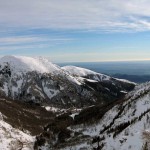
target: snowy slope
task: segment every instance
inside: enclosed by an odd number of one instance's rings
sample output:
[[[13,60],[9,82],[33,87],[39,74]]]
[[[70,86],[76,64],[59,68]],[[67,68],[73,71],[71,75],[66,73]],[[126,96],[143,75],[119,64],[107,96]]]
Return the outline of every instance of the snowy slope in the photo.
[[[19,130],[14,128],[10,125],[7,123],[3,121],[3,116],[0,112],[0,149],[3,150],[31,150],[35,149],[33,147],[34,145],[35,137],[33,137]]]
[[[127,80],[115,78],[99,73],[92,71],[88,69],[83,68],[74,66],[65,66],[60,68],[62,68],[62,69],[68,72],[73,76],[77,77],[80,81],[81,77],[83,78],[83,77],[87,79],[91,79],[91,82],[96,81],[102,81],[115,80],[126,83],[136,84],[133,82],[131,82]]]
[[[101,119],[95,121],[95,123],[92,122],[88,123],[85,121],[89,120],[87,116],[91,116],[94,112],[92,120],[94,120],[96,115],[94,111],[90,114],[90,109],[88,109],[88,114],[84,113],[81,115],[85,118],[84,123],[80,124],[72,124],[66,128],[71,132],[70,136],[62,144],[58,142],[59,147],[60,145],[60,150],[92,150],[90,149],[96,150],[100,150],[98,149],[105,150],[150,150],[150,82],[148,82],[140,85],[137,85],[133,91],[129,92],[121,102],[117,102],[116,105],[111,106],[107,112],[105,112]],[[70,115],[76,122],[76,116],[81,117],[80,113],[74,113]],[[49,150],[46,145],[43,149]],[[147,149],[143,148],[147,145]],[[98,147],[99,144],[99,149]]]
[[[34,57],[18,56],[5,56],[0,59],[0,69],[6,68],[6,65],[10,70],[12,75],[20,74],[21,73],[25,74],[25,73],[34,71],[38,73],[50,73],[55,75],[59,75],[67,77],[69,81],[70,80],[72,82],[80,85],[81,84],[77,79],[73,77],[69,74],[63,70],[58,66],[57,65],[52,63],[47,59],[43,57]]]
[[[63,78],[60,80],[64,80],[64,82],[70,82],[70,84],[81,85],[81,83],[75,78],[63,70],[58,66],[52,63],[48,60],[44,58],[40,57],[32,58],[33,57],[19,56],[5,56],[0,59],[0,82],[1,84],[0,89],[0,93],[2,93],[2,95],[10,97],[14,99],[21,99],[20,94],[22,97],[22,92],[26,94],[26,98],[24,99],[29,99],[37,102],[42,101],[46,99],[51,99],[55,96],[57,96],[60,92],[60,88],[55,84],[59,81],[53,81],[56,79],[59,80],[59,78]],[[65,90],[65,84],[62,83],[61,87]],[[52,79],[52,77],[55,78],[55,79]]]
[[[95,72],[84,68],[73,66],[65,66],[61,68],[67,71],[71,74],[77,76],[86,76],[90,74],[99,74]]]
[[[83,142],[79,142],[79,143],[72,146],[72,150],[76,150],[82,148],[84,148],[88,150],[92,149],[93,147],[97,148],[98,146],[98,142],[92,142],[94,138],[99,136],[100,137],[99,144],[102,149],[103,150],[144,150],[142,149],[144,146],[146,141],[143,137],[143,132],[145,131],[150,131],[150,86],[150,82],[147,82],[147,83],[139,85],[133,91],[126,95],[126,101],[120,104],[118,104],[108,111],[99,122],[91,125],[90,126],[86,125],[80,125],[68,127],[73,131],[79,132],[84,135],[92,137],[91,138],[91,140],[88,140]],[[69,146],[64,149],[69,150],[71,147],[70,148]],[[148,133],[150,137],[150,132],[148,132]]]
[[[56,72],[62,70],[57,65],[53,64],[49,61],[48,60],[41,57],[34,58],[30,57],[22,56],[5,56],[0,59],[0,63],[2,68],[7,64],[9,64],[11,67],[11,71],[15,72],[14,73],[18,72],[22,72],[35,71],[42,73],[51,73]]]
[[[63,70],[68,71],[71,75],[81,77],[87,77],[89,75],[93,75],[95,76],[91,79],[97,80],[95,81],[105,80],[109,80],[110,78],[110,77],[103,74],[97,73],[88,69],[83,68],[74,66],[66,66],[62,67]]]

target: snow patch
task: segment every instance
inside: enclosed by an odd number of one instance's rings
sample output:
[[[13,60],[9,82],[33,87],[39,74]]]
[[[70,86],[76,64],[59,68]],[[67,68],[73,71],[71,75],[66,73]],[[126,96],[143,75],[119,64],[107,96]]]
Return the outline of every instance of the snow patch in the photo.
[[[27,135],[27,134],[19,130],[12,127],[12,126],[5,122],[4,123],[2,115],[0,112],[0,149],[3,150],[18,149],[27,150],[31,150],[35,149],[33,148],[35,140],[35,137],[31,136],[32,135]]]

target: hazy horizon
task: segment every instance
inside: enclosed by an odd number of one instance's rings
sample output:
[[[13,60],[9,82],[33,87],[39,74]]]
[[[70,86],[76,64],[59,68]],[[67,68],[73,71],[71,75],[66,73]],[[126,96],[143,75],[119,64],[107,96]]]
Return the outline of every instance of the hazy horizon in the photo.
[[[92,70],[96,72],[102,73],[110,75],[118,74],[135,75],[150,75],[150,61],[124,61],[120,62],[73,62],[59,63],[55,63],[61,66],[71,65],[79,67],[81,67]]]

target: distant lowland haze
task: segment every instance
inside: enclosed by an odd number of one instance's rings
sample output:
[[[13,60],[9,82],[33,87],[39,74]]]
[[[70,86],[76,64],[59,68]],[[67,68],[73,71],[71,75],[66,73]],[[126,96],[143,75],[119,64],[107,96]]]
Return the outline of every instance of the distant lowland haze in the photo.
[[[133,61],[135,62],[130,61],[128,62],[80,62],[64,63],[57,63],[61,66],[69,65],[73,65],[85,68],[98,72],[108,74],[113,74],[111,75],[119,73],[120,74],[137,75],[150,75],[150,61]]]
[[[85,62],[67,63],[57,63],[61,66],[72,65],[85,68],[92,70],[96,72],[102,73],[115,77],[129,80],[137,83],[141,83],[145,82],[150,81],[150,61],[126,61],[124,62]]]

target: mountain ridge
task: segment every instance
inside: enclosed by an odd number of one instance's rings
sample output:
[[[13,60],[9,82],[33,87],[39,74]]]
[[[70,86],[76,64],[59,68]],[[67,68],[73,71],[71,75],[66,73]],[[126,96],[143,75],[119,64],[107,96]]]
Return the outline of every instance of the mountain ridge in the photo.
[[[128,150],[145,150],[144,147],[150,148],[150,143],[148,138],[150,135],[150,108],[149,104],[150,94],[150,81],[142,84],[136,84],[127,80],[115,78],[83,68],[71,66],[60,67],[42,58],[31,58],[20,56],[8,56],[0,60],[0,109],[3,117],[0,119],[0,123],[4,124],[0,128],[0,132],[5,135],[2,142],[7,138],[7,133],[13,137],[8,139],[4,147],[13,146],[10,142],[15,143],[15,147],[19,148],[23,145],[24,149],[47,150],[53,149],[60,150],[83,150],[81,149],[90,150],[92,149],[97,150],[101,149],[104,150]],[[24,145],[24,141],[27,141],[27,146]],[[19,134],[17,139],[15,133]],[[24,136],[28,139],[22,137]]]
[[[112,99],[113,100],[125,95],[125,93],[133,89],[135,84],[128,81],[123,81],[101,74],[93,72],[83,68],[80,68],[81,71],[85,73],[85,76],[79,75],[81,76],[74,76],[68,71],[52,63],[48,60],[41,57],[39,58],[34,58],[22,56],[6,56],[0,59],[0,82],[2,86],[0,88],[0,95],[8,97],[15,99],[26,101],[32,101],[36,103],[49,103],[57,106],[64,106],[71,107],[69,106],[81,107],[85,105],[89,106],[97,102],[106,103]],[[74,67],[78,70],[79,68]]]

